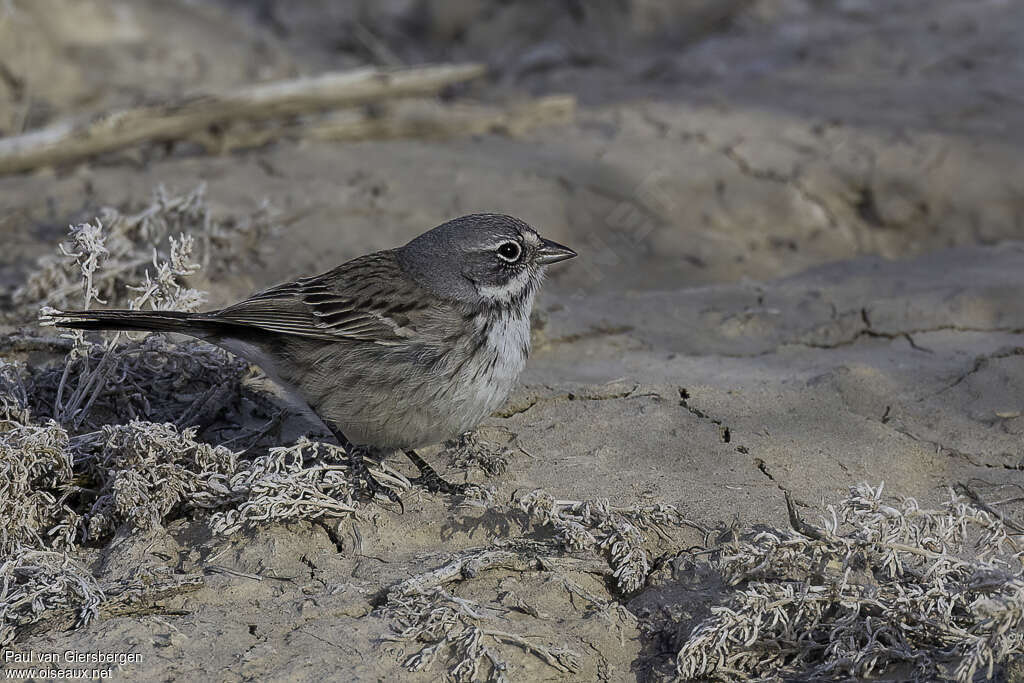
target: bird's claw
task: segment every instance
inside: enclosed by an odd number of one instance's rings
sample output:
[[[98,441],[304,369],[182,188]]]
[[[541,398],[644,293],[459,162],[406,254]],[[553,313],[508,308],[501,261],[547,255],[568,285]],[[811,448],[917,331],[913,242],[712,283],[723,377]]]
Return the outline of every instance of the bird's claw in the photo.
[[[351,479],[361,491],[368,495],[371,499],[375,498],[378,494],[382,495],[390,501],[398,504],[404,514],[404,505],[399,495],[395,490],[380,482],[374,475],[367,466],[365,460],[367,453],[364,448],[354,447],[348,450],[348,464]]]
[[[408,479],[413,486],[421,485],[428,491],[434,493],[439,493],[448,495],[463,494],[471,485],[466,483],[460,484],[453,484],[440,477],[436,472],[432,472],[421,474],[420,476]]]
[[[420,456],[414,451],[410,450],[405,453],[419,469],[421,475],[408,479],[412,485],[421,485],[430,492],[450,495],[455,494],[463,494],[471,485],[467,483],[459,484],[452,484],[444,479]]]

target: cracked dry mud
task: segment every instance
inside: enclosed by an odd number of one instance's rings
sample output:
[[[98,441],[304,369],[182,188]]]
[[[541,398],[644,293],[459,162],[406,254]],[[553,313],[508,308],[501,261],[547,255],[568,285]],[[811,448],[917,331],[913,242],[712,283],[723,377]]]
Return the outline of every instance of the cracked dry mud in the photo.
[[[508,445],[507,466],[494,478],[455,467],[435,449],[423,453],[445,475],[494,487],[495,510],[418,492],[405,495],[405,515],[371,505],[336,526],[310,522],[275,525],[217,541],[198,518],[124,540],[126,551],[86,558],[97,573],[126,573],[148,563],[203,576],[197,589],[158,601],[151,614],[109,615],[84,629],[39,631],[17,644],[24,650],[141,651],[144,665],[121,673],[125,680],[262,680],[385,679],[434,680],[447,669],[440,663],[411,674],[402,664],[419,647],[383,640],[391,624],[381,611],[394,587],[414,576],[505,543],[546,540],[507,500],[538,487],[567,500],[606,498],[620,505],[670,503],[695,524],[788,525],[783,493],[791,493],[806,520],[861,481],[935,505],[959,482],[986,496],[1024,485],[1024,208],[1024,134],[1020,76],[1024,4],[900,0],[878,14],[861,3],[759,2],[737,3],[733,19],[695,36],[694,3],[624,3],[641,9],[665,5],[657,41],[637,18],[633,47],[605,58],[600,24],[557,23],[577,51],[592,50],[602,58],[529,56],[561,39],[509,2],[487,20],[471,22],[437,2],[428,38],[390,42],[403,60],[483,58],[498,71],[493,81],[469,86],[464,96],[496,100],[529,92],[573,92],[581,101],[576,122],[515,137],[492,134],[469,139],[371,141],[342,145],[282,143],[227,156],[209,157],[185,145],[126,152],[67,169],[0,178],[0,284],[15,285],[72,221],[90,219],[102,205],[139,206],[159,183],[182,191],[207,181],[209,201],[221,212],[247,212],[265,198],[282,211],[287,232],[276,239],[274,261],[198,283],[218,306],[272,282],[324,269],[367,251],[395,246],[448,217],[483,209],[517,214],[581,255],[551,273],[535,316],[534,351],[521,386],[483,428],[484,437]],[[132,12],[105,14],[88,40],[54,18],[38,42],[31,107],[0,83],[4,135],[18,122],[131,103],[143,95],[233,83],[364,63],[340,49],[314,11],[267,1],[266,17],[226,0],[203,3],[134,2]],[[511,637],[493,636],[511,680],[636,680],[663,669],[675,653],[642,629],[637,618],[671,606],[699,618],[711,587],[656,580],[632,596],[616,591],[606,564],[592,556],[557,566],[535,564],[456,572],[448,588],[500,616],[501,629],[538,647],[575,652],[576,665],[547,661]],[[657,552],[673,553],[704,540],[697,530],[684,529]],[[359,15],[385,41],[395,34],[386,11]],[[0,39],[0,61],[21,68],[11,40]],[[209,40],[216,25],[230,26],[237,40]],[[173,46],[155,28],[168,22],[180,28]],[[465,36],[452,48],[437,47],[449,29]],[[32,13],[23,14],[19,41],[31,38]],[[496,40],[512,25],[523,33],[514,41]],[[1003,510],[1019,522],[1021,507]]]

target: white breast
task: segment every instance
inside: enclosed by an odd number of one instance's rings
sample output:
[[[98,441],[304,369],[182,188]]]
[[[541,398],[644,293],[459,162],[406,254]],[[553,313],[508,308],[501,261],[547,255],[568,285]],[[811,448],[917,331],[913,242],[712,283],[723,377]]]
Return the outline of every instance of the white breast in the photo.
[[[520,313],[508,312],[497,320],[485,325],[483,316],[479,316],[475,321],[478,330],[486,334],[485,341],[472,371],[475,376],[465,385],[470,390],[467,403],[469,421],[473,423],[467,429],[489,415],[504,403],[522,371],[525,367],[530,348],[530,333],[529,308],[524,308]]]
[[[499,384],[509,382],[514,383],[525,366],[530,347],[530,326],[528,314],[521,313],[509,313],[490,326],[485,345],[487,355],[495,358],[494,365],[490,375],[490,381]]]

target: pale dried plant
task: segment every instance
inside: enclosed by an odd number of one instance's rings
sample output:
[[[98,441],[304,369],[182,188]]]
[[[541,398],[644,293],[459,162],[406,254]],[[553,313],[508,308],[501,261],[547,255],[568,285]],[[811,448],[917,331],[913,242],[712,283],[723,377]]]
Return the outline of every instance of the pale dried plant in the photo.
[[[93,341],[80,334],[71,334],[72,346],[62,366],[27,367],[23,380],[30,393],[33,414],[38,418],[52,418],[73,432],[96,429],[111,422],[124,423],[137,418],[160,422],[171,421],[181,425],[209,422],[216,413],[222,411],[228,398],[239,393],[245,365],[219,349],[197,342],[171,344],[157,334],[137,341],[118,335],[100,342]]]
[[[27,423],[30,419],[28,391],[23,381],[21,369],[18,364],[0,359],[0,432],[4,432],[14,426]]]
[[[505,472],[508,466],[508,457],[511,450],[508,446],[498,444],[483,437],[480,431],[461,434],[456,438],[445,442],[444,446],[453,466],[460,469],[478,468],[488,477],[499,476]]]
[[[161,188],[156,192],[152,206],[133,216],[125,216],[111,209],[104,209],[105,228],[102,220],[70,227],[70,242],[59,245],[60,256],[40,259],[40,267],[15,294],[15,300],[44,300],[49,303],[65,303],[77,286],[83,293],[83,307],[89,307],[93,301],[104,304],[115,298],[134,308],[148,307],[163,310],[195,310],[206,298],[201,292],[183,285],[179,279],[195,274],[201,267],[193,258],[195,239],[192,234],[183,232],[176,238],[168,232],[177,226],[208,230],[210,219],[204,200],[204,189],[200,187],[187,195],[169,197]],[[154,390],[148,384],[143,388],[129,380],[140,365],[135,349],[119,344],[123,335],[116,334],[99,343],[88,340],[80,331],[64,333],[73,343],[57,384],[50,413],[54,419],[76,431],[85,424],[97,400],[110,393],[110,380],[116,377],[120,394],[132,388],[131,395],[145,400]],[[208,350],[201,353],[208,365],[229,368],[230,374],[237,374],[237,364],[227,360],[223,352]],[[40,309],[40,322],[51,325],[59,311],[47,305]],[[162,257],[153,243],[166,239],[169,245],[168,253]],[[151,253],[155,277],[150,275],[142,257]],[[133,285],[125,278],[144,277],[143,285]],[[36,384],[45,393],[47,378],[39,377]],[[141,414],[151,416],[152,412],[133,409],[131,417]],[[186,354],[177,354],[180,361],[186,361]],[[210,386],[222,386],[222,381],[214,381]],[[106,403],[120,403],[118,396]],[[126,295],[129,291],[138,292],[133,298]]]
[[[564,547],[571,552],[594,550],[604,553],[608,558],[619,590],[627,594],[635,592],[644,586],[652,568],[648,547],[656,539],[672,540],[667,531],[671,527],[696,526],[684,518],[674,506],[663,504],[618,507],[603,499],[591,501],[557,500],[546,491],[538,489],[519,497],[517,503],[520,509],[527,514],[533,523],[551,528]]]
[[[461,683],[475,681],[506,681],[507,662],[493,646],[502,643],[518,647],[542,661],[555,671],[564,674],[575,674],[580,670],[579,655],[567,649],[547,647],[528,638],[500,627],[503,611],[456,596],[439,587],[424,591],[392,592],[387,602],[379,611],[390,622],[392,631],[382,640],[417,643],[419,648],[403,660],[403,666],[411,672],[425,671],[432,666],[445,665],[450,678]]]
[[[72,610],[76,613],[75,625],[87,624],[98,616],[104,593],[90,573],[66,553],[20,547],[17,551],[0,557],[0,647],[7,645],[15,639],[18,629],[41,621],[51,610]]]
[[[206,301],[205,293],[195,289],[182,286],[179,279],[193,275],[201,269],[201,264],[192,260],[195,247],[195,240],[192,235],[183,233],[176,239],[173,235],[168,237],[169,245],[169,254],[167,260],[161,261],[155,248],[153,252],[153,264],[156,275],[152,278],[147,268],[144,274],[144,282],[138,286],[128,286],[129,290],[139,292],[129,303],[132,309],[141,309],[147,306],[154,310],[164,310],[194,312]]]
[[[210,525],[217,534],[232,534],[244,528],[275,521],[302,519],[343,518],[355,512],[354,488],[350,479],[343,448],[302,438],[292,446],[271,448],[268,454],[257,458],[228,474],[212,473],[204,481],[204,491],[192,497],[194,505],[210,508],[230,507],[213,514]]]
[[[504,680],[510,666],[502,654],[509,648],[517,648],[541,662],[558,674],[579,675],[581,670],[581,655],[564,646],[543,645],[551,637],[524,633],[521,625],[523,616],[539,620],[547,618],[511,590],[500,591],[488,605],[462,597],[457,593],[463,585],[490,572],[512,572],[521,577],[535,571],[544,582],[558,582],[573,599],[580,598],[589,604],[585,616],[598,618],[621,633],[624,624],[636,625],[636,620],[621,604],[594,595],[569,577],[568,573],[582,570],[604,575],[600,560],[576,556],[566,557],[557,542],[532,540],[521,538],[496,539],[491,545],[463,550],[452,554],[440,565],[409,577],[387,589],[386,601],[374,613],[388,620],[391,631],[381,639],[405,645],[398,654],[405,668],[412,672],[445,672],[450,679],[459,681]]]
[[[204,183],[190,192],[177,195],[169,194],[162,186],[156,189],[148,206],[135,213],[126,214],[112,208],[102,208],[96,221],[76,226],[72,229],[68,243],[61,245],[58,254],[42,257],[24,285],[14,291],[14,302],[23,306],[32,305],[67,306],[81,288],[81,280],[86,280],[86,308],[91,301],[126,304],[131,297],[129,286],[148,276],[144,274],[149,264],[164,261],[171,270],[182,270],[172,253],[177,247],[179,255],[199,249],[198,261],[205,269],[214,271],[235,269],[238,263],[259,259],[269,237],[277,231],[277,212],[265,201],[250,216],[214,218],[206,200]],[[194,242],[186,247],[179,241],[176,248],[171,237],[185,235]],[[158,266],[157,282],[161,274]]]
[[[57,528],[63,521],[76,518],[75,514],[66,503],[68,496],[75,492],[72,456],[69,447],[69,435],[63,428],[52,420],[40,425],[22,423],[23,415],[16,419],[5,419],[0,425],[0,557],[11,555],[22,547],[44,547],[69,548],[74,538],[74,528]]]
[[[162,424],[135,420],[123,425],[105,425],[97,436],[98,449],[80,457],[80,469],[91,481],[95,489],[90,507],[83,515],[85,541],[113,533],[119,525],[127,523],[136,528],[144,529],[159,525],[177,506],[192,506],[192,497],[206,488],[205,483],[212,475],[233,473],[237,467],[237,453],[222,446],[211,446],[196,439],[196,429],[191,427],[180,430],[173,424]]]
[[[713,548],[709,565],[733,588],[723,593],[723,603],[711,607],[711,615],[683,634],[675,664],[682,679],[732,680],[739,678],[826,680],[894,675],[915,680],[953,680],[966,683],[980,676],[991,679],[996,666],[1024,656],[1024,569],[1021,539],[997,516],[955,493],[941,510],[923,510],[913,498],[885,500],[880,486],[859,485],[837,506],[829,505],[822,529],[798,523],[795,530],[760,529]]]
[[[101,222],[98,218],[94,224],[86,223],[70,227],[71,244],[62,243],[59,247],[61,254],[73,263],[81,273],[82,289],[84,294],[83,307],[88,308],[94,300],[100,304],[107,303],[99,298],[93,279],[96,272],[102,262],[110,255],[106,247],[106,236]]]
[[[8,645],[21,629],[55,611],[78,610],[80,624],[97,614],[103,595],[92,576],[72,559],[81,544],[101,545],[120,530],[152,528],[189,511],[208,511],[214,532],[228,535],[247,526],[284,520],[344,517],[354,512],[353,487],[338,448],[306,440],[247,459],[244,452],[205,442],[200,433],[214,426],[237,434],[232,440],[258,441],[263,432],[224,423],[221,417],[247,415],[258,402],[245,386],[246,364],[201,341],[172,344],[158,334],[135,340],[117,332],[98,340],[73,331],[63,364],[36,366],[0,361],[0,629],[0,645]],[[199,240],[207,245],[202,260],[229,263],[232,248],[262,240],[273,212],[264,204],[254,218],[212,221],[201,189],[175,198],[158,189],[150,208],[128,217],[108,209],[96,222],[71,227],[70,238],[55,257],[43,260],[17,298],[66,304],[79,291],[82,305],[106,302],[159,310],[195,310],[205,296],[183,282],[201,270],[195,252]],[[408,480],[386,466],[372,464],[378,477],[396,488],[408,487]],[[52,320],[55,310],[44,306],[42,320]],[[114,584],[108,594],[123,594],[125,586]]]

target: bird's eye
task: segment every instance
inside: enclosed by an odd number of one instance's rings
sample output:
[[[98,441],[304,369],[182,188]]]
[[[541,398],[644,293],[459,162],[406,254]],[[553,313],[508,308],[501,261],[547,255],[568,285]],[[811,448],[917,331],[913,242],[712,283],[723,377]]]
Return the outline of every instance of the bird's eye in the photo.
[[[508,241],[500,245],[497,250],[497,253],[500,258],[508,262],[512,263],[518,260],[521,255],[521,247],[516,241]]]

